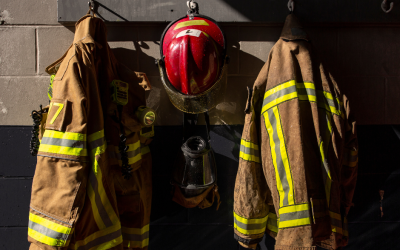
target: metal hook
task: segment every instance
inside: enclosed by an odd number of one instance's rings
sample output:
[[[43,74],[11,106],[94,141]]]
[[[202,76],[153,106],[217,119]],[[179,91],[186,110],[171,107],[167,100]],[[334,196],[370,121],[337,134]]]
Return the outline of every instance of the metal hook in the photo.
[[[294,10],[294,6],[295,6],[294,0],[289,0],[288,5],[287,5],[290,12],[291,14]]]
[[[90,0],[88,3],[89,9],[92,11],[94,11],[95,1],[94,0]]]
[[[187,0],[187,5],[189,9],[187,12],[188,16],[189,14],[189,19],[192,20],[194,19],[194,14],[199,14],[199,7],[197,3],[192,0],[188,1]]]
[[[388,6],[387,4],[387,0],[383,0],[382,4],[381,5],[382,10],[386,13],[387,13],[391,12],[394,6],[394,2],[392,2],[390,3],[390,7],[387,11]]]

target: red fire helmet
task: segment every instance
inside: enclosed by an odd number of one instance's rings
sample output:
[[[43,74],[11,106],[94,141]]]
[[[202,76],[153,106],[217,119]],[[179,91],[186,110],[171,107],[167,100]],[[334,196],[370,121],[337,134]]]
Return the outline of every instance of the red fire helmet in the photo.
[[[181,18],[170,23],[164,31],[161,38],[160,52],[162,58],[159,62],[159,67],[163,82],[173,104],[179,109],[185,112],[192,113],[199,113],[204,112],[214,107],[217,103],[216,97],[217,93],[221,94],[222,86],[216,86],[221,80],[226,62],[226,41],[223,32],[215,21],[209,17],[197,14],[193,14]]]

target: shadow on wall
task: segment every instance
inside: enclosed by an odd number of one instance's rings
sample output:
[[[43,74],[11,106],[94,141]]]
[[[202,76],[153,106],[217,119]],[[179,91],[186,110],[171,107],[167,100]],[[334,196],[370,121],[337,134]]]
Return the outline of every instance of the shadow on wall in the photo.
[[[212,125],[237,124],[243,124],[244,120],[244,111],[247,99],[247,87],[252,88],[257,74],[265,63],[264,61],[252,55],[241,50],[239,42],[228,43],[228,51],[231,61],[228,67],[228,77],[227,90],[225,93],[223,102],[218,104],[216,108],[210,111],[210,120]],[[182,113],[173,106],[168,97],[165,91],[158,73],[157,67],[154,60],[159,58],[159,54],[156,56],[148,56],[159,46],[158,42],[131,41],[121,44],[125,47],[113,47],[112,42],[111,43],[112,50],[118,60],[133,70],[137,71],[141,71],[147,74],[153,89],[147,92],[147,105],[155,110],[159,116],[156,125],[160,126],[171,125],[180,125],[182,122]],[[246,75],[238,75],[239,59],[246,62],[246,67],[251,67],[251,72]],[[204,124],[203,119],[199,119],[199,124]],[[138,65],[145,65],[149,68],[145,68]],[[234,74],[229,74],[232,70]],[[265,52],[268,56],[269,51]],[[132,49],[126,48],[131,47]]]

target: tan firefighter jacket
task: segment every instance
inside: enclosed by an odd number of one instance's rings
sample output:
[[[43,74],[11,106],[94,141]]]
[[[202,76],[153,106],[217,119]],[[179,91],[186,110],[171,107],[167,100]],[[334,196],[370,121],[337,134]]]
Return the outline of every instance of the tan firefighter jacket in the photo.
[[[58,250],[71,249],[78,250],[101,249],[146,249],[149,241],[149,228],[151,197],[151,156],[147,145],[149,140],[141,134],[141,126],[135,112],[139,106],[145,105],[145,89],[150,89],[145,74],[133,72],[116,61],[108,45],[106,27],[101,19],[86,15],[76,23],[76,31],[73,43],[64,56],[46,69],[49,74],[56,74],[53,83],[52,97],[38,154],[36,170],[33,180],[28,229],[28,240],[32,243],[30,249]],[[133,170],[130,180],[124,179],[121,172],[121,155],[118,148],[122,129],[126,136],[127,155],[129,163]],[[110,85],[114,79],[128,83],[128,95],[117,93],[123,98],[128,98],[128,103],[120,109],[111,99],[113,91]]]
[[[234,226],[235,238],[245,247],[254,248],[266,232],[276,237],[276,250],[297,249],[315,249],[316,244],[332,250],[347,244],[348,236],[346,216],[351,205],[357,176],[358,148],[356,133],[356,124],[350,111],[349,102],[345,95],[341,92],[333,78],[324,68],[314,53],[310,41],[295,17],[292,13],[287,18],[280,38],[271,51],[267,61],[256,79],[247,104],[244,129],[241,140],[239,167],[236,180],[234,196]]]

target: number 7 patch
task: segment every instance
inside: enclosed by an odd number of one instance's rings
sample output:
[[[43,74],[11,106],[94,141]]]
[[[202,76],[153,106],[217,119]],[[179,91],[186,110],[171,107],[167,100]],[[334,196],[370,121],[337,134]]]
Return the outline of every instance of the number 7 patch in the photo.
[[[67,113],[65,111],[67,107],[67,102],[66,100],[56,99],[52,99],[50,105],[50,107],[48,113],[46,129],[50,129],[57,130],[61,131],[63,122],[64,122],[65,113]]]

